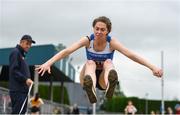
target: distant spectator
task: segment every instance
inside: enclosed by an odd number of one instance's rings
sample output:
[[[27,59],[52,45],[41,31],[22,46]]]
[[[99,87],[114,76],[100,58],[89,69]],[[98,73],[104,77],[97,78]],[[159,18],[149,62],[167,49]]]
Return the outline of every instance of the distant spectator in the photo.
[[[151,111],[151,115],[156,115],[154,111]]]
[[[160,114],[160,111],[158,110],[156,110],[155,114],[158,115]]]
[[[73,114],[79,114],[79,109],[77,105],[78,104],[74,104],[73,109]]]
[[[175,106],[175,110],[176,110],[175,114],[180,115],[180,104],[176,104]]]
[[[173,115],[173,111],[171,107],[168,107],[167,110],[166,114],[169,115]]]
[[[69,110],[67,114],[72,114],[73,112],[73,106],[71,106],[70,105]]]
[[[133,105],[132,101],[128,101],[128,104],[125,109],[125,114],[130,114],[134,115],[137,111],[136,107]]]
[[[61,111],[59,107],[55,107],[53,110],[53,114],[61,114]]]
[[[92,110],[89,106],[87,109],[87,114],[92,114]]]
[[[36,93],[35,96],[36,97],[32,97],[30,100],[31,108],[31,114],[39,114],[40,112],[40,108],[43,103],[44,105],[44,103],[40,97],[39,98],[39,93]]]

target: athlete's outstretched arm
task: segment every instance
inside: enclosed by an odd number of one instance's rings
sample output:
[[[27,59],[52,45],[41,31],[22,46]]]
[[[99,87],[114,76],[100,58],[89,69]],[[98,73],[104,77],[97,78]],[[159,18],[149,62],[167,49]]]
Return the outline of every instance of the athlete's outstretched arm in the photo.
[[[120,52],[132,60],[149,68],[153,73],[153,75],[158,76],[156,77],[160,77],[164,74],[163,73],[162,69],[161,69],[150,63],[146,60],[133,52],[128,49],[121,44],[117,39],[113,38],[110,43],[112,48],[112,49],[116,50]]]
[[[69,55],[80,48],[84,46],[88,46],[89,42],[88,38],[82,37],[84,38],[82,38],[77,42],[76,42],[69,47],[66,48],[59,52],[51,58],[46,62],[35,69],[36,70],[39,72],[37,73],[42,75],[41,76],[47,71],[49,72],[47,73],[51,73],[50,66],[51,68],[51,64],[52,66],[56,61],[60,60]]]

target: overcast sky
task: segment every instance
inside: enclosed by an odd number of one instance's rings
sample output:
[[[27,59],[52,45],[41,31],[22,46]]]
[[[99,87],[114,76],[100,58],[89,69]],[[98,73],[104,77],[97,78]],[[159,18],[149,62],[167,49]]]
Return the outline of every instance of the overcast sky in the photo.
[[[179,36],[180,30],[180,1],[176,0],[0,0],[0,48],[13,47],[16,45],[23,34],[30,34],[37,43],[36,45],[45,44],[52,44],[56,45],[62,43],[67,47],[71,45],[74,42],[80,39],[80,37],[90,35],[92,32],[92,23],[93,19],[99,16],[106,16],[110,18],[112,22],[112,31],[110,35],[116,38],[129,49],[142,56],[157,66],[161,67],[161,51],[164,50],[164,69],[165,99],[173,99],[177,98],[180,100],[180,51],[180,43]],[[119,74],[119,78],[122,91],[128,96],[137,96],[144,99],[146,93],[149,93],[148,98],[153,99],[161,99],[161,80],[153,76],[150,70],[132,61],[116,51],[113,61]],[[72,62],[75,67],[80,66],[86,61],[85,50],[83,48],[70,55],[74,58]]]

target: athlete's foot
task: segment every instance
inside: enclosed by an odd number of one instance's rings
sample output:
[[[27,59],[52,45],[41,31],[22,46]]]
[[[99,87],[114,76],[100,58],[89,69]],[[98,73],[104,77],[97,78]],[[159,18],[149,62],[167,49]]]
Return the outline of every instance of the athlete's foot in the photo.
[[[97,99],[94,87],[93,86],[93,82],[90,75],[86,75],[84,78],[83,89],[84,87],[84,89],[87,93],[89,99],[91,103],[96,103],[97,101]]]
[[[112,98],[117,82],[118,84],[118,79],[117,72],[114,70],[110,70],[109,74],[108,75],[108,81],[109,81],[107,89],[106,88],[106,93],[105,94],[107,98]]]

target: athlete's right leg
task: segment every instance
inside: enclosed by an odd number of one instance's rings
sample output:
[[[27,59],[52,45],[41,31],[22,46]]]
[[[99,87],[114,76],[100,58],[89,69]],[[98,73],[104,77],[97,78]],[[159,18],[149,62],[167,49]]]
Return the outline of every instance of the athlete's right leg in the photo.
[[[96,103],[97,101],[96,93],[95,92],[96,82],[96,78],[95,74],[96,66],[95,62],[91,60],[88,60],[84,66],[80,74],[80,80],[81,84],[87,93],[89,99],[91,103]]]

